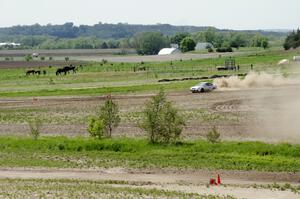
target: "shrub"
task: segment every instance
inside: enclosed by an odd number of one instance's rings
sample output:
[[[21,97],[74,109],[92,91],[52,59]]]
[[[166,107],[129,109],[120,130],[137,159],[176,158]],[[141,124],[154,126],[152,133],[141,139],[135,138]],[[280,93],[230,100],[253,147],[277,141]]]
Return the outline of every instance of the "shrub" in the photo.
[[[230,47],[219,47],[221,48],[217,48],[216,51],[219,52],[233,52],[233,49]]]
[[[89,131],[90,136],[95,138],[100,139],[103,137],[104,133],[104,128],[103,121],[99,118],[91,118],[89,122],[88,129],[88,133]]]
[[[183,117],[179,115],[177,109],[173,107],[171,103],[166,100],[166,96],[163,90],[159,90],[161,91],[155,96],[147,103],[144,111],[143,112],[144,117],[140,125],[142,129],[146,131],[149,137],[150,143],[168,143],[177,141],[181,134],[183,128],[185,124]]]
[[[206,135],[207,140],[212,143],[215,143],[219,141],[220,139],[220,133],[218,133],[217,128],[214,126]]]
[[[25,60],[28,62],[33,59],[32,55],[29,55],[29,54],[25,56]]]
[[[69,57],[65,57],[65,61],[68,62],[69,61]]]
[[[209,47],[208,49],[207,47],[208,52],[210,53],[214,52],[213,48]]]
[[[34,140],[37,140],[41,133],[41,130],[42,124],[41,120],[37,119],[33,119],[35,120],[29,120],[28,123],[30,130],[30,134]]]

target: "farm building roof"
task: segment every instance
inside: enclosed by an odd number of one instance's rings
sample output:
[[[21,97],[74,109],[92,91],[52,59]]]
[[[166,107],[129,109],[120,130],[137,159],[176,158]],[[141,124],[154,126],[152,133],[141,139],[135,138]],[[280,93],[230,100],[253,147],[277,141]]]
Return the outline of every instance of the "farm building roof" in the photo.
[[[162,48],[158,54],[159,55],[163,55],[178,54],[182,52],[178,49],[176,48],[175,48],[163,48],[163,50]]]

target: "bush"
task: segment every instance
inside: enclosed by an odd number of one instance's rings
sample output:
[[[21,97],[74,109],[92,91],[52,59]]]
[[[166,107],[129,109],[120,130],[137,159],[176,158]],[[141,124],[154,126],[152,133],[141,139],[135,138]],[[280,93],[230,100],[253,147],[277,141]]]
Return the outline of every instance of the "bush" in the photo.
[[[97,138],[100,139],[103,137],[104,133],[104,128],[103,121],[99,118],[91,118],[89,122],[88,129],[88,131],[91,137]]]
[[[37,140],[41,133],[41,130],[42,124],[41,120],[37,119],[32,120],[28,121],[29,129],[30,127],[30,134],[34,140]]]
[[[150,143],[167,143],[174,142],[178,140],[180,136],[185,123],[182,116],[178,114],[178,110],[173,107],[171,103],[166,100],[166,95],[162,89],[158,94],[151,99],[146,105],[145,109],[143,112],[144,117],[140,125],[142,129],[146,131],[149,137]]]
[[[206,136],[207,140],[212,143],[214,143],[219,142],[220,138],[220,133],[218,133],[217,128],[214,126],[211,131],[208,132]]]
[[[217,48],[216,51],[219,52],[233,52],[233,49],[230,47],[219,47],[221,48]]]
[[[209,47],[207,49],[209,53],[213,53],[214,52],[213,48]]]

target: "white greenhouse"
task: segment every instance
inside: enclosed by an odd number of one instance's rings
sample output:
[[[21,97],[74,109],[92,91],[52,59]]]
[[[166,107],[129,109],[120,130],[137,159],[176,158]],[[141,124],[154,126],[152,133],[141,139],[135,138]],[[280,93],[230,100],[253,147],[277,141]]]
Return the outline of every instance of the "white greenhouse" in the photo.
[[[175,48],[164,48],[160,50],[158,54],[159,55],[165,55],[178,54],[182,52],[178,49],[176,48]]]

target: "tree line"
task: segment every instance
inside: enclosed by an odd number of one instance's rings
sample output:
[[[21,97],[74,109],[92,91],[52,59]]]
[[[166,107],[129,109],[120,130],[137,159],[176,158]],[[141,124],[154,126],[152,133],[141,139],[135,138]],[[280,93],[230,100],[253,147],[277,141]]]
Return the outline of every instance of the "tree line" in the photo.
[[[285,50],[288,50],[292,48],[295,49],[299,47],[300,47],[300,29],[296,30],[298,31],[294,31],[289,34],[286,39],[284,43],[284,46]]]
[[[134,25],[122,23],[114,24],[99,23],[91,26],[85,25],[75,26],[72,22],[59,25],[53,25],[49,24],[44,26],[39,24],[20,26],[16,26],[4,28],[0,28],[0,42],[14,42],[22,44],[21,48],[59,49],[67,48],[74,49],[88,49],[133,47],[137,45],[136,41],[140,40],[142,33],[146,33],[144,36],[149,38],[149,32],[159,33],[165,37],[159,38],[164,40],[163,46],[168,46],[169,44],[174,42],[174,38],[178,33],[179,39],[183,36],[188,36],[196,42],[207,42],[211,43],[217,48],[239,47],[248,46],[266,47],[268,38],[279,38],[285,36],[285,33],[262,31],[245,31],[221,30],[211,27],[183,26],[174,26],[167,24],[145,25]],[[191,43],[191,40],[187,40],[186,43]],[[157,35],[152,36],[157,38]],[[175,42],[179,40],[176,39],[175,37]]]

